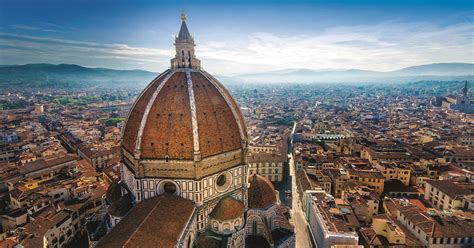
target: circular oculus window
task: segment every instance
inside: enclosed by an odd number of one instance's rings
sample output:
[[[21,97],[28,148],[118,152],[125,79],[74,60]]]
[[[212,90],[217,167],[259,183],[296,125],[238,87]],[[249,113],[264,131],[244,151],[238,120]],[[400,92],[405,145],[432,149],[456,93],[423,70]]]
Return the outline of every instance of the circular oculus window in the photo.
[[[161,191],[167,194],[176,194],[177,192],[177,187],[175,183],[168,181],[169,182],[165,182],[162,187],[163,191]]]
[[[227,190],[231,185],[232,183],[232,174],[228,172],[224,172],[218,176],[215,182],[216,186],[216,190],[220,192]]]
[[[217,178],[216,184],[219,186],[223,186],[226,182],[226,176],[223,174],[221,175]]]

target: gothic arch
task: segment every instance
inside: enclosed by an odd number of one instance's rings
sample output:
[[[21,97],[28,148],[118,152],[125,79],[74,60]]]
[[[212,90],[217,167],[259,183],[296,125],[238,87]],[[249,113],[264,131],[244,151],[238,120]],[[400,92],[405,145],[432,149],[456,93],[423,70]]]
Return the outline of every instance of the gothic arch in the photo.
[[[193,236],[191,233],[188,237],[187,243],[186,247],[188,248],[192,248],[193,246],[193,240],[194,242],[193,237]]]

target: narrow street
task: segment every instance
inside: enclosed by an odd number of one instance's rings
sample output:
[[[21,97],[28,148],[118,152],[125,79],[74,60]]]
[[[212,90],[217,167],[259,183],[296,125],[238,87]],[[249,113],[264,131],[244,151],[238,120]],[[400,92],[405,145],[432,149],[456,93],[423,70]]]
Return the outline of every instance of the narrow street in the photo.
[[[312,247],[311,238],[309,235],[307,228],[307,223],[301,208],[301,202],[298,201],[298,196],[296,182],[295,169],[295,165],[292,153],[292,141],[289,147],[289,163],[288,161],[289,168],[289,172],[291,180],[292,202],[291,207],[292,205],[291,214],[292,218],[291,220],[295,228],[295,247],[300,248]],[[293,135],[295,130],[296,124],[295,122],[291,135]]]

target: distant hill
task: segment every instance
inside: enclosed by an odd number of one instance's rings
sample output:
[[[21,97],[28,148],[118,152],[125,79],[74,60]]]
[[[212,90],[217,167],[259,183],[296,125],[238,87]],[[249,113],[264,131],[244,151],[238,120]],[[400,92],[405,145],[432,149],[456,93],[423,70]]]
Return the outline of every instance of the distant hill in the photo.
[[[299,82],[303,83],[320,82],[342,82],[346,83],[359,82],[388,82],[392,83],[399,82],[409,82],[429,80],[470,80],[474,79],[474,64],[466,63],[441,63],[437,64],[431,64],[408,67],[403,69],[389,72],[379,72],[375,71],[351,69],[345,70],[320,70],[298,69],[287,69],[283,70],[249,74],[244,74],[225,78],[230,82],[241,82],[264,83],[275,82],[284,83]]]
[[[380,82],[387,83],[429,81],[464,80],[474,80],[474,64],[464,63],[444,63],[440,64],[431,64],[408,67],[403,69],[389,72],[382,72],[352,69],[344,70],[328,70],[292,69],[246,74],[230,77],[218,77],[224,84],[241,83],[332,83],[336,82],[345,83],[369,83]],[[29,64],[25,65],[0,65],[0,89],[25,87],[34,88],[82,88],[86,87],[109,88],[115,87],[126,88],[142,88],[150,82],[158,73],[141,70],[116,70],[104,68],[89,68],[72,64]]]
[[[440,76],[447,75],[474,75],[474,64],[466,63],[438,63],[436,64],[431,64],[415,66],[408,67],[397,71],[391,72],[400,75],[436,75]]]
[[[117,70],[102,68],[89,68],[71,64],[61,64],[57,65],[49,64],[29,64],[25,65],[0,66],[0,88],[30,87],[37,88],[43,87],[72,88],[93,87],[132,87],[143,86],[149,83],[153,78],[157,76],[157,73],[140,70]]]

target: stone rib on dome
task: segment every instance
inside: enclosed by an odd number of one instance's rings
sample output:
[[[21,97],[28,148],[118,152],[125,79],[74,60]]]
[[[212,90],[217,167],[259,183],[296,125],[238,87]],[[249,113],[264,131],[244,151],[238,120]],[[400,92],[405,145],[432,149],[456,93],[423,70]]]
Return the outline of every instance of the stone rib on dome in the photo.
[[[255,174],[250,177],[250,186],[248,189],[248,205],[249,209],[265,209],[275,204],[277,200],[276,197],[276,192],[271,182],[262,176]]]
[[[139,153],[140,158],[151,159],[162,159],[166,157],[170,159],[193,160],[196,152],[203,158],[242,148],[247,138],[244,121],[236,102],[223,87],[206,73],[199,70],[183,69],[176,69],[167,71],[155,79],[138,98],[131,111],[124,129],[123,147],[132,154]]]
[[[124,148],[133,154],[135,147],[136,141],[138,136],[139,124],[141,122],[141,118],[150,99],[154,92],[163,80],[166,75],[170,73],[170,70],[167,70],[161,74],[154,79],[142,92],[132,106],[131,110],[127,119],[124,129],[122,139],[122,144]]]

